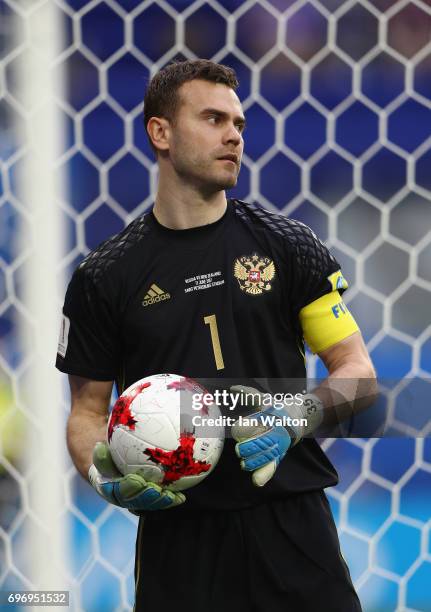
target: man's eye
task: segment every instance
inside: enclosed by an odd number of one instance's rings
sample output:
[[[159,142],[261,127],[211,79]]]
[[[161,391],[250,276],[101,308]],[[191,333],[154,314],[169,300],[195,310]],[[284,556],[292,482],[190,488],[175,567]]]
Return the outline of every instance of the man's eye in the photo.
[[[216,116],[211,116],[207,118],[209,119],[208,120],[212,123],[214,124],[218,122],[219,118]]]

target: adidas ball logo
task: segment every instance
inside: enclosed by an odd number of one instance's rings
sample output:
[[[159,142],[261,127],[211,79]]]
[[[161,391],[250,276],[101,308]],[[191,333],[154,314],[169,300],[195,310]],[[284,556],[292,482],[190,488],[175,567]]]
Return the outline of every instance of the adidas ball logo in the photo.
[[[150,288],[144,298],[142,304],[144,307],[153,304],[166,300],[170,299],[171,295],[167,292],[166,292],[159,288],[156,284],[152,284]]]

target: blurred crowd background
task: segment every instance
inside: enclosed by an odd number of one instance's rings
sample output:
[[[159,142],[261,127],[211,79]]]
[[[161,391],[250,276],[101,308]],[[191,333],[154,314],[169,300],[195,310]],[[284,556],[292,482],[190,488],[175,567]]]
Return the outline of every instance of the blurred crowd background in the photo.
[[[392,410],[413,431],[410,436],[375,439],[323,440],[322,444],[339,471],[340,485],[328,492],[346,557],[366,612],[431,610],[431,443],[425,422],[414,422],[414,411],[405,408],[411,384],[424,404],[429,404],[431,367],[431,9],[430,1],[248,0],[214,0],[210,2],[184,0],[142,1],[54,0],[61,29],[59,51],[46,78],[60,84],[53,96],[63,132],[62,147],[53,169],[63,184],[51,205],[60,211],[65,236],[57,269],[62,289],[56,299],[60,316],[64,290],[74,268],[89,251],[152,206],[157,175],[155,160],[147,141],[142,119],[142,102],[148,78],[172,59],[204,57],[229,65],[238,72],[240,96],[246,113],[245,152],[239,183],[228,195],[260,204],[309,224],[340,261],[351,288],[344,296],[363,333]],[[33,361],[23,337],[33,337],[35,323],[22,304],[24,270],[33,248],[21,240],[31,222],[32,200],[23,198],[20,188],[21,169],[35,153],[27,148],[27,134],[37,120],[37,100],[29,107],[17,75],[20,66],[40,45],[31,25],[45,13],[48,2],[0,0],[0,589],[31,589],[26,562],[25,522],[28,518],[29,457],[25,450],[32,409],[20,393],[21,381]],[[133,560],[136,519],[102,503],[69,463],[64,475],[65,505],[64,521],[67,555],[64,583],[72,592],[73,610],[127,610],[133,603]],[[324,375],[322,364],[309,354],[308,367],[311,377]],[[57,407],[66,419],[68,408],[66,387],[63,404]]]

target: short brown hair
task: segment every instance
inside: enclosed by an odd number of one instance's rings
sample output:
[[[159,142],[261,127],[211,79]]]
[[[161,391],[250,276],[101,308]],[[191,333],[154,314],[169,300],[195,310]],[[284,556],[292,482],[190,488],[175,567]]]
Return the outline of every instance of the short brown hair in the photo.
[[[232,68],[205,59],[174,61],[155,74],[148,85],[144,100],[144,121],[146,130],[150,117],[163,117],[172,121],[178,109],[179,102],[178,89],[185,83],[197,79],[224,84],[235,91],[239,84],[235,72]]]

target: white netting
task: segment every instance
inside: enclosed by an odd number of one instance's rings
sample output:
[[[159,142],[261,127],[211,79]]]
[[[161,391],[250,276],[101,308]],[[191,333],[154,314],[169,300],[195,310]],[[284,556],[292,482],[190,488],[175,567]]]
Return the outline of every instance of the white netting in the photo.
[[[63,24],[62,43],[51,72],[58,86],[54,99],[65,130],[64,151],[55,164],[57,174],[67,178],[67,189],[52,205],[60,208],[68,235],[59,269],[64,285],[73,266],[101,240],[119,230],[152,203],[156,186],[156,165],[147,144],[141,118],[145,81],[174,56],[206,57],[235,66],[241,81],[240,95],[247,115],[246,150],[237,195],[307,222],[326,241],[340,261],[351,286],[346,298],[360,325],[380,376],[395,379],[390,392],[394,408],[413,377],[423,377],[423,398],[429,397],[431,366],[431,42],[431,7],[424,1],[289,0],[149,1],[130,0],[100,2],[83,0],[26,2],[0,0],[0,420],[2,445],[0,451],[0,588],[37,588],[25,555],[26,530],[38,529],[28,502],[34,469],[48,469],[42,463],[23,461],[24,451],[17,442],[37,426],[30,403],[23,394],[26,377],[35,364],[35,354],[23,352],[21,340],[35,333],[38,326],[22,293],[26,267],[32,256],[32,203],[20,196],[19,175],[30,162],[26,130],[37,129],[40,99],[25,107],[22,84],[16,80],[21,66],[39,47],[37,23],[49,4],[54,5]],[[341,484],[329,493],[347,559],[366,612],[389,610],[431,610],[427,586],[431,579],[431,446],[428,439],[357,440],[327,440],[323,445],[341,473]],[[100,502],[70,464],[64,479],[65,500],[63,522],[69,560],[63,584],[50,587],[71,589],[74,610],[120,610],[132,605],[135,518]],[[309,374],[320,375],[324,372],[315,359],[309,359]],[[16,238],[21,232],[31,238],[26,244]],[[59,313],[64,295],[56,296]],[[69,409],[67,398],[63,407],[65,419]]]

